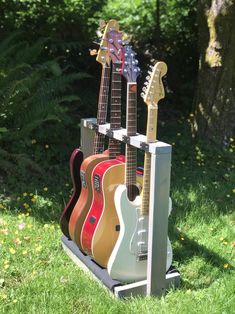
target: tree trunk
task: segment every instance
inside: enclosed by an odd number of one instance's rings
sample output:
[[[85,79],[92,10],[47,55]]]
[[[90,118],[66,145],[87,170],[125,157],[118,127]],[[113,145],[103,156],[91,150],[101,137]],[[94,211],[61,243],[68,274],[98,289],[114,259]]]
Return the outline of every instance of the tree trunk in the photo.
[[[197,89],[195,95],[195,110],[192,120],[193,132],[194,136],[214,141],[219,144],[223,143],[229,137],[233,137],[235,133],[235,0],[199,0],[198,20],[199,34],[199,48],[200,54],[198,80]]]

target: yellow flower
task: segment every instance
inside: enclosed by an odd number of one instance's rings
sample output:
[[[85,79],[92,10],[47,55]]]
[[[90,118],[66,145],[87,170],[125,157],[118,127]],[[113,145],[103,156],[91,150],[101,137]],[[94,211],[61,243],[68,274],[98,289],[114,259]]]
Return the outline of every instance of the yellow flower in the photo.
[[[28,194],[31,196],[33,196],[33,193]]]
[[[181,237],[181,240],[184,241],[184,237]]]
[[[230,266],[228,265],[230,264],[226,263],[222,266],[226,269]]]
[[[18,229],[17,231],[16,229],[15,234],[18,235],[19,233]]]
[[[11,254],[15,254],[16,252],[16,250],[15,249],[11,247],[9,250],[9,251]]]
[[[17,201],[20,201],[22,199],[19,197],[17,197]]]
[[[14,299],[12,302],[15,304],[16,302],[17,304],[17,299]]]
[[[9,268],[9,264],[5,264],[4,267],[4,269],[8,269]]]
[[[48,224],[44,224],[44,228],[46,229],[50,226]]]
[[[32,229],[32,224],[28,224],[27,228],[30,229]]]
[[[42,246],[40,245],[38,246],[37,246],[35,250],[36,252],[40,252],[42,250]]]
[[[32,203],[36,202],[36,199],[35,198],[31,198],[31,202],[34,202]]]
[[[29,205],[26,203],[23,204],[23,205],[26,209],[29,208]]]
[[[48,187],[44,187],[43,189],[44,191],[48,191]]]
[[[24,191],[23,196],[27,196],[28,194],[29,193],[25,192]]]
[[[224,241],[223,244],[226,245],[229,243],[226,241]]]
[[[69,185],[69,183],[67,183],[64,185],[68,187]]]
[[[25,250],[22,252],[22,256],[23,254],[24,256],[28,254],[27,250]]]
[[[14,240],[15,244],[19,245],[23,242],[18,238],[17,238]]]
[[[177,136],[181,136],[181,133],[177,133]]]
[[[1,229],[0,232],[0,234],[7,235],[8,235],[8,229]]]
[[[2,294],[1,297],[3,299],[7,299],[7,295],[6,294]]]
[[[220,241],[223,241],[224,239],[224,237],[220,237]]]
[[[234,193],[235,193],[235,188],[231,191]]]
[[[3,204],[2,204],[0,204],[0,208],[2,208],[3,210],[4,206]]]
[[[32,144],[36,144],[37,143],[36,139],[32,139],[31,142]]]
[[[48,149],[49,147],[48,143],[47,145],[46,143],[45,148]]]

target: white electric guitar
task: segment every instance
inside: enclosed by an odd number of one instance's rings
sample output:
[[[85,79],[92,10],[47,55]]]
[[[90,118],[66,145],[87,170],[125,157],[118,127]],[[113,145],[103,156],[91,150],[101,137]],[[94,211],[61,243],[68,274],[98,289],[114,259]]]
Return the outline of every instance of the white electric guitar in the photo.
[[[115,279],[125,282],[132,282],[146,279],[147,273],[148,239],[149,201],[150,195],[150,183],[151,157],[150,153],[145,152],[143,188],[142,195],[136,197],[132,202],[128,197],[127,185],[121,185],[116,189],[115,196],[115,204],[120,224],[120,231],[119,236],[108,262],[107,268],[110,276]],[[148,143],[155,142],[157,137],[157,123],[158,101],[164,97],[164,89],[162,81],[162,77],[167,73],[167,65],[163,62],[157,62],[152,70],[151,77],[146,77],[149,81],[144,88],[144,93],[143,97],[145,102],[148,106],[148,117],[146,137]],[[172,247],[168,238],[167,247],[167,255],[166,272],[172,264]],[[171,199],[169,197],[169,215],[172,207]]]

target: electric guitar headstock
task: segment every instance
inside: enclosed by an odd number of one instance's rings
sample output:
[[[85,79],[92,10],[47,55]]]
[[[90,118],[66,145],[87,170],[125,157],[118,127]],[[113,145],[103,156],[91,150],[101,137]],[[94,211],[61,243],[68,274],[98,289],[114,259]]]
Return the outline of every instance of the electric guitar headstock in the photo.
[[[109,66],[110,62],[110,56],[108,52],[108,41],[107,37],[109,32],[116,31],[117,33],[119,29],[119,25],[117,21],[115,20],[110,20],[106,25],[104,31],[100,45],[100,48],[97,54],[96,60],[103,65],[107,63]]]
[[[138,61],[135,57],[136,53],[133,51],[131,46],[127,45],[123,47],[123,59],[122,70],[122,74],[126,79],[129,82],[136,82],[137,78],[140,74],[140,69],[138,66]]]
[[[144,84],[146,85],[143,89],[143,93],[140,94],[143,98],[146,105],[151,105],[155,107],[159,106],[158,105],[158,101],[163,98],[164,98],[165,94],[162,78],[167,72],[167,67],[166,63],[159,61],[161,62],[158,62],[153,66],[151,71],[149,71],[149,75],[147,76],[146,81]]]
[[[123,54],[123,47],[122,36],[123,36],[122,32],[116,31],[117,30],[112,30],[107,33],[107,43],[108,53],[111,59],[113,64],[121,63],[122,62]]]

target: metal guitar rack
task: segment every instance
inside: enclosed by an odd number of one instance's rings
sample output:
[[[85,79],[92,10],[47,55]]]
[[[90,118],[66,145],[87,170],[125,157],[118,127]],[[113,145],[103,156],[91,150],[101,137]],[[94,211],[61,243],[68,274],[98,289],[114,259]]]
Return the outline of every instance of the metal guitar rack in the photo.
[[[82,253],[75,244],[64,236],[62,238],[62,245],[65,251],[78,266],[88,271],[108,288],[118,297],[124,297],[140,295],[154,295],[159,296],[163,295],[166,289],[178,286],[180,282],[180,275],[177,270],[173,270],[166,272],[167,244],[168,228],[168,214],[170,182],[171,156],[171,145],[158,141],[151,143],[146,143],[146,136],[139,134],[135,136],[126,137],[126,129],[122,128],[118,130],[110,130],[110,124],[97,125],[95,118],[81,119],[81,146],[85,158],[92,154],[94,131],[97,131],[122,142],[127,143],[137,148],[151,153],[151,175],[149,221],[148,246],[147,279],[129,284],[124,284],[113,279],[108,275],[107,270],[102,268],[98,265],[89,257]]]

